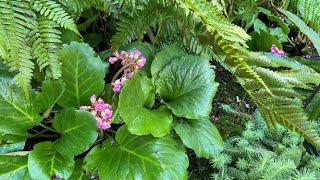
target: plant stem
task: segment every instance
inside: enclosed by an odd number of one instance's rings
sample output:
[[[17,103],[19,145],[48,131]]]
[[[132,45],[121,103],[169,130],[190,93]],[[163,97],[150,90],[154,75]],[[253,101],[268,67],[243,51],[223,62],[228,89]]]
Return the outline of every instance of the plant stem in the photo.
[[[150,40],[153,45],[155,42],[155,36],[151,28],[149,28],[149,31],[147,33]]]
[[[124,66],[116,72],[116,73],[113,77],[111,81],[111,83],[115,82],[118,77],[124,70],[132,65],[131,63],[129,64],[128,64]],[[107,90],[108,94],[107,92],[107,99],[109,99],[108,97],[110,97],[110,102],[111,102],[112,90],[112,85],[110,85],[108,91]]]
[[[56,130],[49,127],[41,123],[40,122],[40,126],[46,129],[56,133],[61,134],[60,132],[56,131]]]
[[[107,131],[112,133],[115,134],[116,134],[116,131],[109,129]]]
[[[229,19],[230,17],[232,12],[234,1],[235,0],[231,0],[231,2],[228,8],[228,12],[227,13]]]

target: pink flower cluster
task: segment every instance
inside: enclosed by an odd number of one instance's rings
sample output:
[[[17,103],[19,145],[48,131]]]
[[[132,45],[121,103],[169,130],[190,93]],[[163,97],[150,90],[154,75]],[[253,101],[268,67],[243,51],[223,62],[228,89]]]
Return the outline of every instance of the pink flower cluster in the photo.
[[[272,45],[270,49],[272,54],[277,55],[281,57],[285,56],[284,55],[284,51],[278,49],[276,45]]]
[[[121,64],[125,67],[123,76],[110,84],[114,85],[113,86],[113,91],[115,92],[119,92],[121,89],[125,81],[132,78],[134,73],[135,72],[140,69],[144,66],[146,62],[146,58],[142,56],[141,57],[141,52],[139,50],[135,50],[128,53],[124,51],[121,51],[120,54],[117,50],[112,54],[113,56],[109,58],[109,62],[112,64],[113,64],[119,60],[121,60]]]
[[[103,129],[107,129],[111,127],[112,108],[113,107],[109,104],[104,103],[104,102],[100,97],[97,101],[96,97],[97,99],[96,95],[92,95],[90,98],[90,100],[92,104],[91,106],[82,106],[81,105],[80,110],[84,110],[92,113],[95,117],[97,121],[98,128]]]

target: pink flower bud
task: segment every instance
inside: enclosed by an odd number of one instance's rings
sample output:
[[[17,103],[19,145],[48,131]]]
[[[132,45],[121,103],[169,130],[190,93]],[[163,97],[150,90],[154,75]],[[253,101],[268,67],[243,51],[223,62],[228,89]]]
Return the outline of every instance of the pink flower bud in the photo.
[[[90,100],[92,104],[96,103],[96,95],[92,95],[90,98]]]
[[[134,59],[138,59],[139,57],[140,55],[141,57],[141,52],[138,50],[134,50],[133,53],[133,57]]]
[[[141,57],[137,62],[138,66],[141,68],[145,65],[146,61],[146,58],[145,57]]]
[[[121,88],[121,82],[119,79],[114,82],[110,84],[114,85],[113,86],[113,91],[116,92],[120,92]]]
[[[125,76],[127,79],[131,79],[133,76],[133,72],[129,73],[126,73]]]
[[[114,64],[118,59],[115,57],[109,57],[109,62],[110,64]]]
[[[105,109],[105,105],[103,104],[98,103],[94,105],[94,109],[97,111],[104,111]]]
[[[128,54],[124,51],[121,51],[120,54],[120,59],[124,59],[128,58]]]
[[[118,58],[120,57],[120,55],[118,51],[119,50],[115,50],[113,53],[114,56]]]

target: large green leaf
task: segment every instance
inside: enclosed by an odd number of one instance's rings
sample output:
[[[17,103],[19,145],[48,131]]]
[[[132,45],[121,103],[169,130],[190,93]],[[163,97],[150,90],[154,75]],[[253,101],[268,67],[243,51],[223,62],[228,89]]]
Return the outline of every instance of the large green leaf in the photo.
[[[221,151],[223,147],[223,141],[217,128],[211,123],[209,119],[199,119],[195,120],[182,120],[178,123],[176,124],[174,128],[176,132],[180,137],[183,143],[189,148],[193,149],[198,157],[204,157],[206,158],[213,157],[218,154],[217,153]]]
[[[97,129],[97,125],[96,121],[94,117],[91,113],[84,111],[76,111],[73,109],[67,109],[57,115],[54,120],[53,127],[57,130],[62,133],[62,137],[55,141],[56,148],[60,153],[71,157],[79,154],[85,151],[94,143],[97,138],[98,134]]]
[[[153,82],[156,78],[157,78],[159,73],[169,64],[175,59],[182,56],[186,55],[186,53],[182,48],[177,45],[169,45],[165,47],[164,47],[161,52],[158,53],[152,63],[151,68],[151,72]]]
[[[28,156],[16,156],[0,155],[0,179],[5,180],[27,180],[31,179],[31,178],[28,171]]]
[[[82,167],[83,163],[83,161],[81,160],[77,160],[75,164],[74,170],[72,174],[68,180],[89,180],[89,179],[85,174],[83,171]]]
[[[216,91],[217,91],[218,83],[214,82],[214,71],[210,67],[208,60],[199,56],[189,55],[181,57],[175,59],[169,64],[158,74],[158,78],[155,80],[155,84],[156,88],[164,102],[173,112],[176,116],[183,117],[190,119],[197,119],[206,116],[208,116],[211,111],[212,107],[212,101]]]
[[[17,151],[20,151],[24,149],[26,138],[27,140],[27,136],[20,136],[12,135],[0,134],[0,154],[4,154]]]
[[[42,85],[41,92],[37,95],[36,100],[40,107],[41,105],[42,112],[46,112],[46,111],[54,106],[58,100],[62,95],[64,91],[65,87],[65,83],[61,80],[45,80]]]
[[[64,156],[64,155],[58,153],[54,146],[54,144],[50,142],[43,142],[36,145],[35,145],[33,150],[30,152],[28,160],[28,167],[30,174],[33,179],[38,179],[40,180],[49,179],[52,177],[58,177],[68,179],[71,175],[73,171],[75,161],[74,163],[73,157]]]
[[[58,52],[59,57],[60,57],[63,64],[62,75],[62,80],[66,83],[65,90],[62,96],[58,101],[58,104],[64,107],[72,107],[79,108],[81,105],[89,103],[89,97],[94,94],[98,94],[103,91],[104,85],[104,80],[106,68],[106,64],[101,61],[99,57],[88,44],[72,42],[70,45],[66,45],[63,49]]]
[[[5,134],[22,135],[26,135],[27,133],[26,131],[36,125],[40,122],[41,118],[38,113],[38,109],[33,105],[35,96],[34,92],[29,92],[30,96],[29,103],[22,91],[14,82],[11,78],[5,76],[1,76],[0,81],[0,132],[3,132]]]
[[[133,79],[127,81],[124,86],[120,95],[119,100],[119,106],[118,106],[121,116],[128,126],[129,131],[134,134],[141,135],[151,134],[156,137],[160,137],[170,133],[172,121],[172,116],[170,110],[166,106],[162,106],[157,109],[148,109],[148,107],[152,106],[154,102],[154,94],[155,94],[151,80],[144,76],[142,76],[137,73]]]
[[[145,136],[140,136],[132,135],[127,129],[125,125],[118,130],[116,137],[116,144],[111,140],[106,140],[101,147],[94,147],[85,159],[85,163],[89,159],[98,159],[97,163],[100,178],[105,180],[110,179],[114,180],[121,179],[150,179],[154,180],[161,179],[176,179],[178,180],[183,179],[187,176],[188,158],[183,149],[178,147],[176,143],[172,138],[168,137],[155,138],[149,135]]]

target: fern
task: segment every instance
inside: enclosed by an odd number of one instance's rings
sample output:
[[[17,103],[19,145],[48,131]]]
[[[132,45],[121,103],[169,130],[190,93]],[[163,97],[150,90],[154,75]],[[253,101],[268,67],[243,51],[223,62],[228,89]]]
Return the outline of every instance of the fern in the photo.
[[[238,43],[245,44],[245,41],[251,37],[241,28],[231,24],[227,20],[216,7],[207,2],[203,0],[199,2],[191,0],[181,1],[181,7],[185,8],[188,14],[192,12],[194,16],[199,18],[206,26],[208,31],[212,34],[215,40],[219,46],[228,56],[228,61],[223,62],[228,66],[230,70],[234,67],[233,73],[239,76],[245,75],[247,79],[248,78],[254,79],[258,82],[262,84],[264,88],[268,90],[270,94],[272,94],[269,90],[265,83],[261,78],[245,61],[241,56],[237,47],[234,43]]]
[[[75,32],[79,34],[80,35],[75,24],[73,20],[68,14],[62,7],[61,5],[52,0],[35,0],[33,4],[33,8],[37,11],[42,15],[46,17],[60,25],[60,26]]]
[[[309,83],[319,84],[320,75],[313,70],[302,65],[295,67],[292,66],[291,60],[287,60],[287,64],[275,65],[275,67],[281,66],[283,68],[289,68],[289,70],[280,70],[276,71],[259,67],[257,68],[261,76],[267,83],[274,95],[275,96],[270,96],[267,91],[258,86],[255,85],[254,81],[244,81],[240,79],[240,82],[250,95],[262,114],[269,128],[275,127],[275,124],[278,123],[293,131],[297,132],[310,142],[316,147],[320,148],[320,138],[316,130],[312,128],[312,125],[307,121],[308,119],[304,111],[304,107],[301,101],[306,98],[297,92],[294,88],[312,89],[309,85]],[[273,56],[268,56],[269,59],[274,60],[280,60],[282,62],[286,59]]]
[[[0,55],[4,62],[9,68],[10,71],[19,71],[14,78],[22,88],[26,96],[28,97],[29,90],[34,68],[35,66],[32,60],[36,59],[41,71],[42,70],[47,69],[47,76],[56,79],[60,77],[61,71],[60,63],[55,53],[59,48],[61,43],[60,36],[61,33],[56,29],[59,27],[64,27],[78,33],[76,26],[71,17],[66,13],[62,7],[62,5],[52,0],[0,0]]]
[[[320,75],[313,70],[294,61],[269,55],[262,55],[258,53],[252,53],[247,51],[237,44],[243,44],[248,38],[247,34],[241,29],[229,23],[222,15],[218,9],[205,1],[197,1],[187,0],[181,2],[181,6],[187,9],[187,13],[192,13],[206,25],[207,29],[213,36],[218,46],[224,51],[227,57],[217,56],[219,62],[230,71],[235,74],[239,82],[249,94],[259,109],[270,129],[278,123],[292,130],[297,132],[303,136],[315,146],[320,149],[320,138],[317,132],[312,128],[304,111],[302,102],[305,98],[296,91],[296,88],[311,89],[310,83],[319,84]],[[219,53],[215,46],[212,50]],[[282,69],[275,70],[273,69],[282,67]]]
[[[29,90],[29,86],[31,79],[34,66],[33,61],[32,63],[31,47],[29,46],[27,41],[30,30],[34,28],[36,23],[34,20],[35,14],[31,11],[27,5],[29,1],[18,1],[0,0],[0,30],[2,35],[5,36],[0,37],[2,57],[4,59],[4,63],[9,67],[11,72],[17,70],[20,72],[15,76],[15,79],[23,89],[25,94],[28,96]]]
[[[56,54],[54,53],[59,49],[61,42],[61,38],[60,36],[61,32],[55,28],[59,27],[56,23],[51,21],[46,17],[39,17],[38,19],[37,17],[38,24],[38,28],[35,29],[30,33],[32,37],[31,41],[33,45],[32,47],[32,51],[36,58],[38,59],[37,62],[41,71],[47,67],[48,65],[51,71],[50,73],[54,79],[58,79],[61,75],[61,66],[58,58]]]

